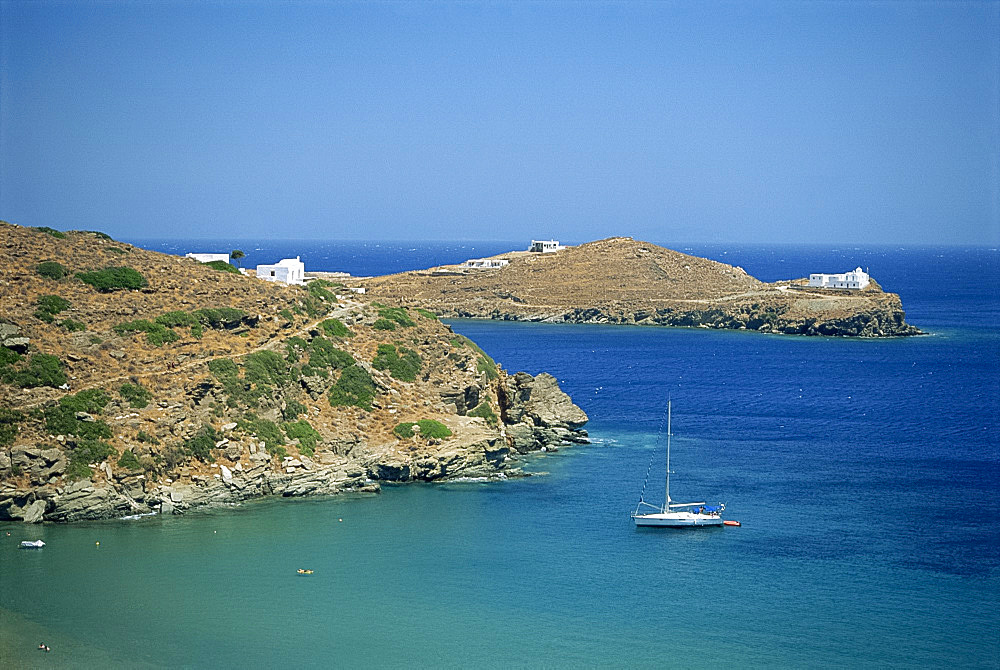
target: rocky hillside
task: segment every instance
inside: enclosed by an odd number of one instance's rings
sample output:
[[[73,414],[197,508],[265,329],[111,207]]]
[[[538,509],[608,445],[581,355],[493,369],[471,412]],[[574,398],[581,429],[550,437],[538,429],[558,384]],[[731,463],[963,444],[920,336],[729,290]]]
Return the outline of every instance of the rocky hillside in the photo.
[[[518,454],[585,440],[586,415],[567,398],[551,376],[509,375],[471,341],[452,332],[429,311],[399,307],[393,300],[370,301],[333,282],[315,281],[301,288],[267,283],[197,261],[141,250],[99,233],[28,229],[0,222],[0,245],[6,261],[0,274],[0,519],[65,521],[184,510],[203,504],[237,501],[260,495],[300,495],[379,490],[379,482],[469,477],[502,477],[517,473]]]
[[[506,267],[488,270],[448,266],[369,279],[363,283],[377,299],[392,300],[429,309],[446,316],[530,321],[687,326],[754,330],[770,333],[878,337],[920,334],[919,330],[906,323],[899,296],[883,292],[875,282],[863,291],[808,289],[805,279],[767,284],[748,275],[742,268],[692,256],[630,238],[618,237],[597,241],[547,254],[513,252],[496,257],[510,260]]]

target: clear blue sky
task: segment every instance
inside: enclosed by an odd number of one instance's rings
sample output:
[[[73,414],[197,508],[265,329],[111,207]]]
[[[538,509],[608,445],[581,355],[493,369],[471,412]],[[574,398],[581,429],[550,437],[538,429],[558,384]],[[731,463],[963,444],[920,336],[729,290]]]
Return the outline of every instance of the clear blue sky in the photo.
[[[1000,229],[1000,1],[988,2],[411,2],[0,2],[0,218],[19,224],[102,230],[119,237],[256,237],[347,239],[513,239],[550,236],[574,242],[621,234],[656,241],[999,244]]]

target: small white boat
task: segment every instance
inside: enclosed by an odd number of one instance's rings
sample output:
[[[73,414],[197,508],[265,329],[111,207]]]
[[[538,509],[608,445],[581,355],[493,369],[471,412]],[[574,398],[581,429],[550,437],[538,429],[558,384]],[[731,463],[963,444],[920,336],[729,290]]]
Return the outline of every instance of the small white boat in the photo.
[[[21,548],[41,548],[45,546],[44,542],[40,540],[33,541],[22,541],[20,545]]]
[[[711,507],[704,502],[678,503],[672,502],[669,493],[670,463],[671,413],[671,404],[668,400],[667,417],[667,433],[665,499],[663,506],[652,505],[644,500],[645,484],[638,505],[631,515],[637,527],[681,527],[721,526],[725,523],[721,516],[726,506],[722,503]],[[651,510],[645,513],[639,513],[645,509]]]

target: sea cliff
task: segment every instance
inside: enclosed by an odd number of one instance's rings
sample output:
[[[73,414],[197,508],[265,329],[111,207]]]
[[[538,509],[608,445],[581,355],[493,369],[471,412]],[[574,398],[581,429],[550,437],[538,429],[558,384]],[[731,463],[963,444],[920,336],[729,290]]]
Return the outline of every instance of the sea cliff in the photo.
[[[517,476],[521,454],[586,441],[586,415],[563,393],[550,375],[508,374],[474,343],[454,332],[429,311],[387,305],[352,293],[336,282],[314,281],[303,287],[272,284],[185,259],[134,248],[100,233],[29,229],[0,222],[0,244],[8,260],[0,274],[0,518],[32,522],[108,518],[156,512],[178,513],[207,504],[230,503],[266,495],[292,496],[379,491],[380,483]]]

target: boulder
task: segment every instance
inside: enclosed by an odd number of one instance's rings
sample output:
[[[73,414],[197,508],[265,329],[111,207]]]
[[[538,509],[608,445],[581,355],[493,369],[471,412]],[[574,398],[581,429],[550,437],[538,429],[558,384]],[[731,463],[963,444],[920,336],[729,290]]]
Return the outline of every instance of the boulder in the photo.
[[[28,351],[30,340],[26,337],[9,337],[2,340],[2,346],[21,354],[26,354]]]
[[[581,428],[589,419],[582,409],[575,405],[567,394],[560,389],[557,381],[552,375],[541,373],[535,377],[519,371],[514,377],[509,377],[498,387],[498,394],[501,405],[501,410],[506,423],[519,423],[528,420],[536,426],[554,428],[559,427],[574,430]]]
[[[235,443],[229,443],[226,447],[225,452],[224,452],[227,459],[231,461],[238,461],[243,452],[242,445]]]
[[[24,523],[38,523],[42,521],[47,507],[46,501],[38,499],[23,509],[23,519]]]

